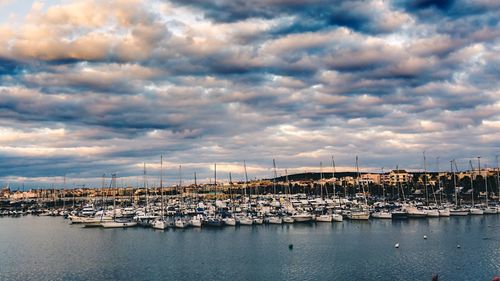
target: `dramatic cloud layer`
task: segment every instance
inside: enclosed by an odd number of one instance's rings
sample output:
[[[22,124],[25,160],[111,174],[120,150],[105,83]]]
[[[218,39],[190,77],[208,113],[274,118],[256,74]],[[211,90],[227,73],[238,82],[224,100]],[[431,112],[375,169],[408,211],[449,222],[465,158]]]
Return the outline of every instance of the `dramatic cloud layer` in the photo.
[[[3,18],[0,22],[0,178],[4,184],[33,186],[37,184],[61,186],[64,174],[68,177],[68,185],[95,184],[102,175],[116,172],[124,184],[136,185],[142,176],[143,162],[147,163],[150,184],[158,183],[159,155],[164,154],[168,184],[178,183],[180,164],[184,182],[191,181],[196,170],[199,179],[208,181],[213,173],[213,163],[218,162],[219,177],[226,179],[231,171],[236,179],[243,179],[243,160],[247,161],[250,178],[272,176],[272,159],[276,158],[279,174],[318,170],[320,161],[329,168],[333,153],[340,170],[353,169],[355,155],[360,155],[362,171],[394,168],[423,169],[422,151],[426,151],[430,169],[437,169],[437,157],[441,158],[441,169],[449,169],[449,159],[458,158],[459,168],[468,169],[468,158],[482,156],[486,165],[494,166],[495,155],[500,153],[500,6],[499,1],[479,0],[433,1],[380,1],[268,0],[244,1],[227,0],[205,1],[190,0],[154,1],[96,1],[35,1],[27,8],[14,1],[0,1]]]

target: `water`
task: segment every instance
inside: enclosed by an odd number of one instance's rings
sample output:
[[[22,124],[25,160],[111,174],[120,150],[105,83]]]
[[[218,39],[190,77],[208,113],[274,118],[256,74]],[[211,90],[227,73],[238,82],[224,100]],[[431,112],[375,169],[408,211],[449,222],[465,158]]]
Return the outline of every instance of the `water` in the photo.
[[[439,280],[491,280],[495,274],[500,274],[500,216],[459,217],[398,221],[373,220],[369,222],[352,222],[334,223],[227,227],[220,229],[192,229],[160,231],[140,228],[119,229],[83,228],[77,225],[68,225],[68,221],[61,218],[45,217],[0,218],[0,280],[430,280],[433,274],[439,274]],[[400,249],[395,249],[394,244],[400,242]],[[294,244],[293,250],[289,249],[288,244]]]

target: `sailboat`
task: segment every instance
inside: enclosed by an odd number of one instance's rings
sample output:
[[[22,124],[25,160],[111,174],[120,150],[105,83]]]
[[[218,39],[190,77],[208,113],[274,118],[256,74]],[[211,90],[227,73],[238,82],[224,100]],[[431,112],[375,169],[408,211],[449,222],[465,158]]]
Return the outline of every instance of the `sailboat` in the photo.
[[[112,174],[112,178],[111,185],[113,188],[113,220],[109,221],[105,221],[101,222],[102,227],[107,228],[122,228],[133,227],[137,225],[137,221],[132,221],[128,219],[117,219],[116,212],[116,198],[115,194],[116,182],[116,174]]]
[[[442,200],[443,190],[441,186],[440,166],[439,159],[441,158],[437,157],[437,167],[438,185],[439,195],[440,197],[438,210],[440,218],[441,217],[449,217],[450,215],[450,209],[447,207],[442,206]]]
[[[488,179],[488,173],[486,167],[485,170],[485,174],[484,178],[485,182],[485,188],[486,196],[485,201],[486,205],[483,211],[485,215],[486,214],[497,214],[497,208],[489,206],[489,199],[488,186],[488,182],[487,177]],[[481,173],[479,162],[480,157],[478,157],[478,165],[479,173]]]
[[[161,201],[160,218],[156,219],[152,222],[152,227],[155,229],[163,230],[167,228],[168,224],[165,218],[164,213],[165,210],[164,205],[164,201],[163,184],[162,186],[163,180],[163,158],[161,154],[160,169],[160,185]]]
[[[350,210],[352,211],[348,214],[348,218],[352,220],[368,220],[370,216],[370,213],[366,210],[368,209],[368,205],[365,190],[364,185],[361,185],[362,187],[365,204],[359,208],[354,208]],[[360,174],[359,169],[358,156],[356,156],[356,160],[357,178],[357,184],[359,188],[359,184]]]
[[[453,180],[453,187],[455,190],[455,206],[454,208],[450,210],[450,216],[467,216],[469,213],[470,212],[466,209],[459,206],[458,195],[458,190],[456,185],[455,170],[453,170],[453,164],[455,164],[455,169],[456,167],[456,163],[454,159],[451,161],[450,162],[450,166],[452,174]]]
[[[202,225],[202,216],[199,214],[197,214],[193,216],[189,221],[190,226],[195,227],[201,227]],[[194,182],[195,190],[197,190],[198,186],[197,187],[197,182],[196,171],[194,174]]]
[[[336,192],[335,177],[336,167],[334,157],[332,154],[332,166],[333,170],[332,174],[333,190],[333,197],[335,203]],[[331,215],[332,217],[332,221],[337,222],[341,222],[343,221],[343,217],[342,214],[333,212]],[[341,201],[339,194],[339,205]]]
[[[474,171],[471,160],[469,160],[469,162],[471,169],[470,183],[471,185],[471,207],[469,210],[470,214],[473,215],[483,215],[484,213],[482,209],[476,207],[474,203],[474,188],[473,181]]]

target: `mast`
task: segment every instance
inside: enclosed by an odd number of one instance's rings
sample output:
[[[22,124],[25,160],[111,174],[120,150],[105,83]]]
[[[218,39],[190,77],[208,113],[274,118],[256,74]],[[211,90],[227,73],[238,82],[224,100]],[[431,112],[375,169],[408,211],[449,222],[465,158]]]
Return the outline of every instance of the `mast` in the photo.
[[[439,161],[439,155],[436,159],[437,163],[437,167],[438,183],[438,189],[440,193],[440,200],[439,205],[443,204],[442,203],[442,195],[443,191],[441,189],[441,182]]]
[[[232,200],[233,202],[232,186],[232,175],[230,171],[229,174],[229,186],[230,200],[232,205],[233,203]]]
[[[181,196],[182,202],[184,201],[183,199],[183,195],[182,178],[182,165],[179,165],[179,185],[178,185],[180,194]]]
[[[333,170],[332,175],[333,191],[333,197],[335,198],[336,191],[335,178],[335,174],[336,170],[334,157],[332,154],[332,166]]]
[[[486,174],[485,179],[485,183],[486,199],[486,207],[488,207],[488,198],[487,181],[487,174],[485,173]],[[478,174],[482,176],[481,173],[480,159],[481,157],[479,156],[477,157],[478,161]]]
[[[382,177],[384,174],[384,167],[381,168],[380,182],[382,183],[382,187],[384,202],[386,201],[385,190],[385,183],[382,179]]]
[[[322,170],[323,166],[321,161],[320,163],[320,193],[322,200],[323,198],[323,175]]]
[[[64,174],[63,185],[62,197],[63,203],[63,210],[65,210],[65,200],[66,202],[65,197],[66,181],[66,174]],[[24,188],[24,183],[23,185],[23,190]]]
[[[276,195],[276,180],[277,176],[276,167],[275,159],[273,157],[273,167],[274,171],[273,184],[273,197],[277,196]]]
[[[215,194],[215,203],[217,200],[217,177],[216,162],[214,165],[214,178]]]
[[[160,185],[161,203],[161,216],[163,220],[164,218],[164,200],[163,183],[163,157],[161,154],[160,163]]]
[[[405,203],[405,198],[404,189],[401,183],[401,179],[400,181],[399,177],[397,181],[402,194],[403,199],[403,203]],[[399,175],[400,174],[399,165],[397,165],[396,168],[396,173]],[[399,195],[399,192],[398,193]]]
[[[500,203],[500,187],[499,172],[500,172],[499,167],[498,155],[495,156],[496,161],[497,175],[497,188],[499,201]]]
[[[455,194],[455,203],[457,207],[458,205],[458,197],[456,185],[455,173],[453,169],[453,164],[455,160],[454,159],[450,161],[450,167],[453,179],[453,186]]]
[[[194,189],[196,192],[198,197],[198,192],[197,179],[196,170],[194,173]],[[193,194],[193,198],[194,196],[194,192],[192,192]]]
[[[244,161],[244,165],[245,181],[245,187],[244,192],[246,198],[247,193],[248,183],[248,178],[246,164],[245,159]],[[249,198],[250,196],[250,191],[249,193]]]
[[[427,187],[427,175],[426,164],[426,160],[425,151],[423,151],[424,170],[424,184],[426,199],[426,205],[429,206],[429,199]]]
[[[106,174],[104,173],[103,172],[102,179],[102,183],[101,194],[102,208],[104,212],[105,206],[105,192],[104,194],[105,186],[105,178]]]
[[[359,183],[360,178],[359,165],[358,157],[356,154],[356,168],[357,172],[358,180],[357,179],[358,186],[358,188],[360,184]],[[361,185],[362,187],[365,203],[366,207],[368,205],[367,203],[367,199],[366,197],[364,185]]]
[[[147,214],[149,206],[149,201],[148,190],[146,176],[146,164],[144,161],[143,174],[143,185],[145,190],[146,198],[146,207],[145,209]]]
[[[116,173],[112,173],[111,188],[112,188],[113,196],[113,219],[115,219],[116,215]]]
[[[285,194],[287,194],[287,190],[288,188],[288,199],[289,199],[291,194],[290,190],[290,186],[289,181],[287,169],[285,169],[285,176],[287,188],[286,187],[285,190]]]
[[[471,170],[470,180],[471,188],[471,204],[473,208],[474,206],[474,190],[473,183],[474,169],[472,164],[472,160],[469,160],[469,162]]]

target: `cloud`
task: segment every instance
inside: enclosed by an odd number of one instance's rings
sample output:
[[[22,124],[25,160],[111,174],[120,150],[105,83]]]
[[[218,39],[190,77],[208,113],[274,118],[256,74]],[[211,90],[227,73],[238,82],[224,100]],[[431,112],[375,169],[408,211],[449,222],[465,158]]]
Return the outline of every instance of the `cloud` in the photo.
[[[148,167],[150,184],[157,182],[159,154],[165,156],[167,183],[178,183],[178,165],[182,164],[185,182],[189,182],[196,170],[199,179],[207,181],[213,176],[212,163],[220,164],[221,180],[227,180],[229,171],[241,180],[243,159],[247,162],[251,178],[272,176],[272,158],[276,159],[280,173],[317,170],[320,162],[329,163],[333,153],[341,169],[353,169],[355,155],[360,155],[363,170],[379,171],[381,166],[421,169],[421,153],[425,149],[430,157],[459,159],[481,154],[489,163],[498,152],[499,97],[500,93],[498,47],[500,36],[498,25],[499,7],[496,1],[299,1],[293,0],[225,1],[75,1],[49,5],[36,2],[30,12],[0,26],[0,135],[0,177],[2,181],[40,183],[47,187],[56,182],[60,185],[64,174],[78,182],[99,185],[102,173],[117,172],[123,180],[135,186],[145,161]]]

